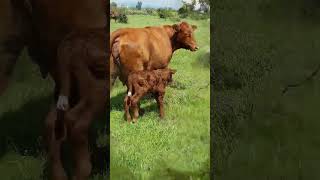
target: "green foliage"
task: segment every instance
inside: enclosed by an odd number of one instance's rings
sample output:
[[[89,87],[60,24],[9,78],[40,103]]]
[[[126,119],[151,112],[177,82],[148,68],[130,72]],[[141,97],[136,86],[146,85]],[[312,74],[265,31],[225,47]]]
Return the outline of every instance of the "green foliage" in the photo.
[[[172,11],[171,11],[167,9],[158,9],[158,14],[160,18],[165,19],[172,17],[173,17]]]
[[[194,9],[195,4],[193,3],[189,4],[184,2],[182,7],[177,10],[179,11],[177,11],[180,18],[185,18],[189,17],[196,20],[206,19],[210,18],[210,13],[208,7],[209,9],[209,4],[206,4],[204,1],[203,4],[201,6],[203,11],[205,12],[195,11]]]
[[[128,23],[128,18],[126,14],[121,13],[120,15],[119,13],[119,22],[122,23]]]
[[[148,15],[157,15],[157,11],[155,9],[151,8],[146,8],[145,10]]]

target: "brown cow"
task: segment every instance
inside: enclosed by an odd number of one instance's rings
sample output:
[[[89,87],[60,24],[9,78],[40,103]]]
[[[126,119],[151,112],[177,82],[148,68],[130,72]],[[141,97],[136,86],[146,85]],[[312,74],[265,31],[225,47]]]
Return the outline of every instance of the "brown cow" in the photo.
[[[133,122],[136,122],[139,115],[139,103],[140,99],[148,93],[152,93],[156,99],[158,106],[159,110],[160,118],[163,118],[164,116],[163,100],[165,93],[165,89],[168,83],[172,82],[172,75],[177,71],[167,68],[165,69],[151,70],[147,70],[134,72],[129,74],[127,84],[127,95],[124,100],[125,116],[128,122],[131,122],[130,108],[133,107]]]
[[[197,27],[186,22],[183,22],[179,24],[140,28],[126,28],[117,30],[112,33],[110,40],[110,50],[112,54],[110,57],[110,79],[111,87],[118,76],[123,83],[125,84],[129,73],[137,71],[160,69],[167,67],[171,59],[173,52],[181,48],[196,51],[198,48],[193,33]]]
[[[66,134],[68,134],[67,138],[70,140],[73,146],[73,154],[76,161],[76,169],[81,169],[81,172],[76,173],[75,179],[89,178],[91,168],[90,157],[88,146],[87,132],[93,118],[96,114],[100,114],[105,111],[107,103],[108,90],[107,78],[109,66],[106,62],[107,52],[105,51],[107,47],[107,37],[106,28],[101,29],[92,29],[72,32],[63,40],[58,50],[58,69],[59,81],[61,82],[60,93],[57,104],[57,108],[66,112],[63,120],[59,119],[60,124],[56,125],[62,127],[63,135],[52,143],[51,149],[49,149],[49,154],[53,160],[53,167],[61,173],[63,169],[60,158],[61,144],[66,138]],[[79,93],[79,100],[73,108],[69,109],[69,99],[72,87],[76,85],[78,86],[72,88],[78,89]]]
[[[57,68],[57,48],[66,35],[71,32],[78,29],[104,28],[109,29],[109,25],[106,14],[107,2],[104,0],[57,0],[53,1],[49,0],[4,0],[0,2],[0,16],[2,25],[0,29],[0,96],[7,87],[16,62],[24,47],[26,47],[31,57],[40,67],[44,77],[48,74],[52,77],[55,83],[55,95],[54,102],[59,94],[60,84]],[[79,124],[74,126],[85,125],[81,137],[83,138],[78,138],[71,139],[71,145],[77,144],[76,146],[72,146],[75,158],[76,168],[74,171],[74,178],[81,179],[85,179],[90,173],[90,169],[87,165],[83,167],[79,161],[83,161],[79,154],[81,150],[87,149],[87,143],[88,138],[86,132],[93,117],[91,117],[93,112],[88,112],[88,115],[83,116],[78,119]],[[56,102],[52,105],[45,122],[46,134],[46,141],[49,147],[48,149],[54,151],[56,140],[57,119]],[[59,167],[51,166],[51,179],[58,180],[66,179],[65,172]],[[70,96],[70,108],[74,107],[79,101],[78,95],[79,91],[76,87],[72,86]],[[54,157],[48,157],[50,163],[55,161]],[[109,83],[106,79],[104,83]]]

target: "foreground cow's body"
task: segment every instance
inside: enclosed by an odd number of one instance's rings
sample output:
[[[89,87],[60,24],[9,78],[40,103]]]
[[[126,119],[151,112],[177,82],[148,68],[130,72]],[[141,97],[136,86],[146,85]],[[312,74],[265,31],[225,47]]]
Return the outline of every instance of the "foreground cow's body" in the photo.
[[[128,93],[124,101],[125,116],[128,122],[132,122],[131,121],[130,109],[133,108],[133,121],[136,122],[139,115],[139,103],[140,99],[148,93],[152,93],[154,96],[157,102],[159,110],[160,118],[164,118],[164,101],[163,103],[165,93],[165,89],[168,83],[172,82],[172,76],[176,71],[171,69],[165,68],[167,69],[161,69],[149,71],[148,70],[135,72],[129,74],[127,84],[127,89]]]
[[[53,166],[62,169],[61,157],[60,157],[59,153],[62,141],[67,139],[71,141],[73,146],[73,155],[76,162],[76,169],[81,169],[80,175],[76,176],[75,179],[87,178],[89,176],[91,168],[90,157],[87,135],[88,127],[93,119],[98,114],[102,114],[107,108],[108,85],[107,81],[108,67],[106,60],[107,36],[105,28],[98,28],[100,29],[95,29],[76,31],[69,34],[61,43],[58,50],[58,68],[59,80],[61,83],[57,105],[58,109],[65,111],[64,119],[59,119],[59,123],[54,123],[64,129],[62,138],[57,141],[53,140],[52,153],[50,154],[53,158]],[[77,89],[79,94],[79,98],[74,107],[69,108],[69,99],[72,88]]]
[[[58,76],[56,58],[57,60],[57,48],[64,37],[73,30],[80,29],[103,28],[109,29],[106,16],[106,1],[102,0],[8,0],[2,0],[0,6],[0,16],[2,24],[0,30],[0,96],[7,87],[16,62],[24,47],[26,47],[33,60],[40,66],[43,76],[50,75],[53,79],[55,83],[55,99],[57,98],[60,82]],[[86,179],[90,173],[91,169],[89,160],[80,158],[82,152],[88,155],[87,148],[87,133],[92,117],[90,111],[90,116],[82,116],[78,121],[83,123],[73,125],[77,128],[81,125],[84,130],[81,135],[83,137],[70,142],[73,147],[75,159],[75,164],[74,179]],[[55,137],[57,114],[54,102],[46,119],[46,140],[50,150],[59,153],[59,149],[54,149],[56,140]],[[51,166],[51,179],[58,180],[62,180],[67,179],[63,170],[60,166]],[[79,100],[79,92],[77,88],[73,88],[70,97],[72,108]],[[51,156],[47,158],[52,162],[56,161],[55,156]]]
[[[115,79],[119,76],[120,80],[125,83],[130,72],[146,70],[162,69],[167,67],[175,50],[182,48],[194,51],[198,49],[192,33],[196,28],[196,26],[192,26],[185,22],[180,23],[182,24],[171,25],[167,25],[156,27],[134,28],[128,28],[120,29],[112,33],[110,40],[110,45],[112,53],[110,64],[110,83],[114,83]]]

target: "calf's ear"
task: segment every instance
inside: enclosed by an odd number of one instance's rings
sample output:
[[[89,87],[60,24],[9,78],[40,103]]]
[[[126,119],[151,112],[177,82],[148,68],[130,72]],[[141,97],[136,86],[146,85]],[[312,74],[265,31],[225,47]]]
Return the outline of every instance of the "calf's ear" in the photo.
[[[192,25],[192,29],[195,30],[197,29],[197,26],[196,25]]]
[[[170,69],[170,73],[173,74],[175,74],[177,70],[175,69]]]

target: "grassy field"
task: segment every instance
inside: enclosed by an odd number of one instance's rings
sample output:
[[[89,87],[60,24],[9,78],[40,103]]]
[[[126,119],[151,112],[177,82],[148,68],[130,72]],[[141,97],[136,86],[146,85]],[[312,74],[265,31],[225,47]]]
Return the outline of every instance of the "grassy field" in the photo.
[[[320,161],[319,152],[319,144],[320,140],[318,131],[320,127],[319,118],[320,78],[319,74],[309,81],[299,87],[290,89],[286,94],[282,94],[285,85],[299,82],[312,73],[319,64],[320,52],[319,53],[320,44],[319,37],[320,27],[316,20],[320,17],[304,16],[302,9],[307,1],[299,0],[293,2],[284,0],[274,1],[260,0],[238,1],[226,0],[217,2],[214,11],[214,51],[212,59],[214,71],[214,112],[215,122],[213,127],[214,131],[212,141],[214,145],[215,179],[219,180],[248,179],[296,180],[319,179],[320,173],[316,168]]]
[[[111,94],[111,178],[115,179],[121,175],[122,179],[208,179],[209,168],[210,126],[210,73],[209,64],[210,38],[210,24],[209,20],[194,21],[187,19],[186,21],[190,23],[199,26],[195,34],[200,50],[194,53],[186,50],[180,50],[175,53],[170,63],[169,67],[177,69],[177,73],[173,76],[174,82],[167,90],[165,101],[166,118],[161,122],[158,117],[158,112],[155,100],[146,99],[142,101],[142,106],[145,110],[144,116],[140,117],[137,124],[128,124],[123,117],[123,98],[127,89],[118,81],[114,87]],[[130,22],[127,24],[111,23],[111,32],[122,27],[139,27],[179,23],[174,21],[160,19],[156,16],[133,15],[128,17]]]

